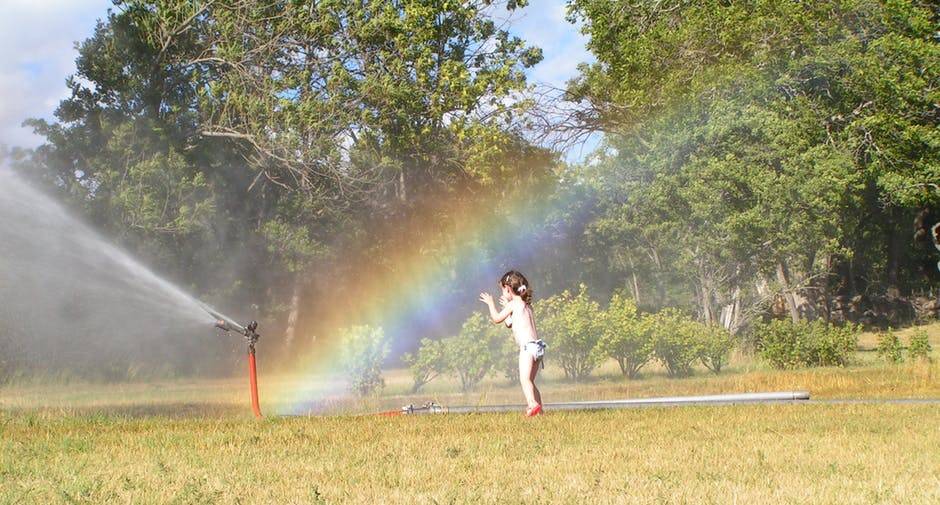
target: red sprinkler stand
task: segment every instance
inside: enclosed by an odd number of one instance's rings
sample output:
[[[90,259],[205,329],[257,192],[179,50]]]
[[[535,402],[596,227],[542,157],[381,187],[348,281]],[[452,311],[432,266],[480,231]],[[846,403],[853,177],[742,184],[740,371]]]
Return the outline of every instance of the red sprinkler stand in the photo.
[[[251,403],[254,416],[260,418],[261,416],[257,383],[257,370],[254,345],[252,343],[249,347],[248,357]]]
[[[251,402],[254,415],[259,418],[262,417],[260,409],[257,382],[257,370],[255,352],[255,346],[260,337],[256,330],[258,325],[257,321],[252,321],[243,326],[224,316],[208,306],[202,307],[216,319],[215,326],[223,331],[228,332],[233,331],[243,335],[247,339],[248,351],[249,377]]]

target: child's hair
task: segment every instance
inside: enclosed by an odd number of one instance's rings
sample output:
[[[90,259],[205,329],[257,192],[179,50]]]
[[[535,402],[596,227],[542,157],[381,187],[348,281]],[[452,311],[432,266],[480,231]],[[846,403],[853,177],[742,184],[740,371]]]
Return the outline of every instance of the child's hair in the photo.
[[[521,297],[526,304],[532,303],[533,289],[523,274],[515,270],[511,270],[503,275],[499,282],[500,287],[507,286],[513,291],[513,293]]]

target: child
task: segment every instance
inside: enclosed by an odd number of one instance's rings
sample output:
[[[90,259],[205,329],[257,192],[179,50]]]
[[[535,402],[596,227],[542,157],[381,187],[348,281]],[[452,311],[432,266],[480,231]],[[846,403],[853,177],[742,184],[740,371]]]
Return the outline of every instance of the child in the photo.
[[[520,273],[513,270],[503,275],[499,282],[502,293],[500,300],[503,309],[497,311],[492,296],[485,292],[480,294],[480,300],[488,306],[491,320],[496,324],[505,323],[512,331],[515,339],[520,348],[519,361],[520,382],[527,401],[526,416],[530,417],[538,414],[543,410],[540,393],[534,382],[546,345],[538,336],[535,326],[531,304],[532,290],[526,278]]]

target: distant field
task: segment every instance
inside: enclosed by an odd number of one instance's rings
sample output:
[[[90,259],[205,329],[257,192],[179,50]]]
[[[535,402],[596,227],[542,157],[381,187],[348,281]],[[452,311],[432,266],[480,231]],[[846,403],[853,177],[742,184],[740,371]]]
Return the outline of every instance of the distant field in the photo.
[[[700,368],[692,378],[669,379],[660,367],[651,365],[644,369],[641,379],[630,381],[622,377],[615,363],[607,362],[586,382],[576,383],[565,380],[559,367],[550,360],[538,380],[546,402],[759,391],[809,390],[815,398],[940,398],[940,323],[926,326],[934,351],[932,364],[884,365],[873,351],[858,351],[853,366],[842,368],[829,367],[789,371],[774,370],[753,357],[734,355],[729,366],[717,376]],[[109,384],[61,383],[15,384],[0,387],[0,409],[13,410],[41,409],[78,413],[93,411],[182,416],[245,413],[247,401],[247,380],[241,376],[228,379],[202,379]],[[444,405],[490,403],[519,403],[522,395],[516,382],[502,377],[487,378],[470,394],[461,394],[455,380],[443,377],[427,385],[416,395],[410,394],[411,378],[406,369],[385,370],[386,387],[379,396],[362,401],[341,401],[336,406],[346,412],[363,412],[434,400]],[[265,412],[280,412],[286,407],[270,392],[314,387],[316,379],[277,375],[277,364],[267,360],[262,346],[259,350],[259,377],[262,407]],[[860,349],[873,348],[877,342],[876,334],[866,333],[860,337]],[[898,331],[905,346],[912,329]]]
[[[940,405],[766,405],[664,408],[598,412],[549,412],[537,419],[523,420],[521,413],[400,417],[356,416],[277,417],[255,420],[249,416],[245,379],[175,381],[141,384],[23,384],[0,387],[0,503],[740,503],[940,503]],[[669,379],[652,367],[641,380],[627,381],[609,363],[588,383],[565,382],[551,362],[541,383],[547,401],[806,389],[816,398],[940,398],[939,324],[930,327],[935,363],[888,366],[877,362],[872,352],[860,352],[853,367],[774,371],[755,360],[737,355],[728,371],[717,376],[701,372],[689,379]],[[352,412],[367,412],[431,400],[447,405],[520,402],[517,386],[502,378],[489,379],[470,395],[456,394],[453,381],[434,382],[421,395],[406,395],[411,383],[406,370],[389,370],[383,396],[338,404]],[[265,374],[271,367],[260,350],[263,410],[270,414],[285,407],[264,394],[298,378]]]

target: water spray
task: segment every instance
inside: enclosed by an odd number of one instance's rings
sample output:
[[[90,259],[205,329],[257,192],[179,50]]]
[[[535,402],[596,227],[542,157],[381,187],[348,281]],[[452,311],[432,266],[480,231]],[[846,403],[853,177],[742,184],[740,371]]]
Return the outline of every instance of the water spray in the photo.
[[[261,417],[257,381],[256,353],[255,346],[260,337],[256,330],[258,325],[257,321],[251,321],[243,325],[240,324],[210,307],[203,304],[203,309],[216,319],[215,326],[220,329],[226,332],[234,332],[243,335],[247,342],[249,373],[250,392],[252,411],[256,417]]]

